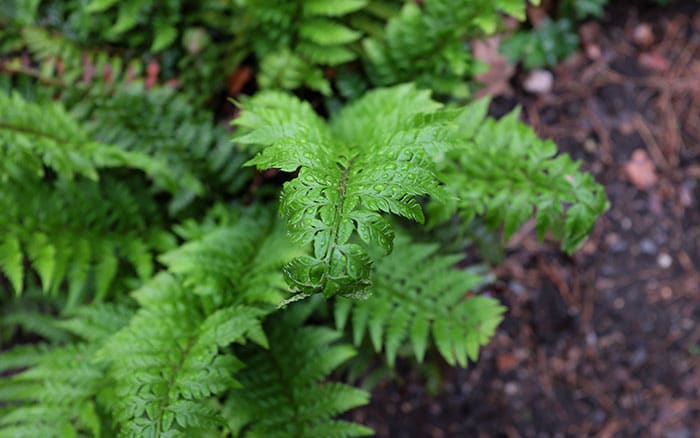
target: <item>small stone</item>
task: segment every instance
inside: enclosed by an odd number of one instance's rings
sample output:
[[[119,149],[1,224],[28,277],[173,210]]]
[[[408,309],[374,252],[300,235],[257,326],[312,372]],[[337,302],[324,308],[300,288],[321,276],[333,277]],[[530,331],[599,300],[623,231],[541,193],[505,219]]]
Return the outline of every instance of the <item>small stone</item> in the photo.
[[[661,296],[664,300],[668,300],[672,298],[673,296],[673,291],[670,287],[666,286],[664,286],[661,290]]]
[[[655,40],[652,28],[649,24],[645,23],[639,23],[635,28],[633,32],[633,40],[639,47],[643,48],[647,48],[653,45]]]
[[[509,382],[505,384],[504,389],[505,394],[509,396],[513,396],[519,392],[519,388],[517,384],[513,382]]]
[[[621,227],[625,230],[627,230],[631,229],[632,225],[632,223],[631,219],[627,217],[623,217],[620,223]]]
[[[598,148],[598,144],[595,140],[591,138],[587,138],[584,142],[583,146],[585,151],[592,154],[597,152]]]
[[[657,262],[660,267],[664,269],[665,269],[669,268],[672,264],[673,260],[671,256],[669,254],[665,253],[661,253],[657,258]]]
[[[622,298],[615,298],[613,302],[613,307],[617,310],[621,310],[625,305],[625,300]]]
[[[531,71],[523,83],[523,88],[528,92],[535,94],[546,94],[552,91],[554,79],[553,75],[549,70],[537,69],[532,71]]]
[[[628,162],[624,164],[624,171],[629,181],[641,190],[646,190],[656,185],[658,179],[654,163],[643,149],[638,149],[633,152],[631,159]]]
[[[643,239],[640,243],[640,249],[642,253],[647,254],[655,254],[657,250],[657,247],[655,243],[649,239]]]

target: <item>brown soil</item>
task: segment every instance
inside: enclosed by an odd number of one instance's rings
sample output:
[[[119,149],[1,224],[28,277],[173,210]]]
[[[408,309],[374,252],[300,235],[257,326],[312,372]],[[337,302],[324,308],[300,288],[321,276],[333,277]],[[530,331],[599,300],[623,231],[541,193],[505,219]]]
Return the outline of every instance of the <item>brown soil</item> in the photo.
[[[424,379],[406,370],[403,383],[385,382],[374,390],[372,405],[353,414],[356,420],[375,428],[381,437],[544,436],[652,436],[675,438],[700,436],[700,2],[684,1],[671,8],[642,9],[621,5],[608,12],[609,21],[581,25],[584,50],[553,70],[555,77],[553,92],[536,97],[522,92],[496,100],[494,110],[498,113],[518,103],[524,105],[526,118],[542,136],[555,139],[562,149],[577,158],[604,184],[613,207],[599,222],[589,242],[572,259],[561,254],[555,244],[537,244],[531,232],[518,233],[498,274],[503,280],[491,289],[510,310],[492,343],[484,350],[478,363],[466,370],[446,370],[438,396],[427,395]]]

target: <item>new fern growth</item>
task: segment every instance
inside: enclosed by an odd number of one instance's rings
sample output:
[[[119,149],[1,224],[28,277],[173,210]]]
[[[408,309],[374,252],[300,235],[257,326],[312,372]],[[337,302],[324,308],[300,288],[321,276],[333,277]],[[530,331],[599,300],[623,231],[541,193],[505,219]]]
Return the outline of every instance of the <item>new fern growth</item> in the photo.
[[[328,297],[336,295],[362,296],[370,286],[371,261],[364,247],[352,239],[356,234],[365,244],[382,248],[386,254],[392,251],[393,230],[380,213],[391,213],[423,222],[423,210],[415,197],[429,195],[439,199],[444,196],[444,189],[439,185],[432,156],[444,151],[445,145],[440,142],[434,130],[445,121],[432,115],[441,106],[430,99],[429,92],[418,91],[411,84],[372,93],[343,109],[326,124],[307,104],[293,97],[277,93],[261,93],[246,103],[241,117],[236,120],[237,125],[249,132],[237,137],[239,143],[258,145],[265,148],[248,163],[262,169],[274,167],[289,172],[299,170],[298,177],[285,184],[281,197],[281,211],[288,221],[292,235],[299,244],[313,243],[313,255],[299,257],[285,267],[285,271],[291,284],[303,294],[322,293]]]

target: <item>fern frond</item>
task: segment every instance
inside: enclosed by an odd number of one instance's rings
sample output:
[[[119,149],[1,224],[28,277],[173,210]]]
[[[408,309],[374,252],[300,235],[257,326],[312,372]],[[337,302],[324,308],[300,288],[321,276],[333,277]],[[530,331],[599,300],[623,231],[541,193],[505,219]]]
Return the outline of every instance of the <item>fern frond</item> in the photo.
[[[260,69],[257,79],[259,86],[263,89],[269,89],[276,88],[290,90],[305,86],[318,91],[325,95],[331,95],[330,83],[324,76],[323,72],[319,67],[315,66],[300,56],[287,49],[284,49],[279,51],[270,53],[264,56],[260,62]]]
[[[246,363],[246,368],[235,375],[242,387],[230,391],[225,402],[223,414],[235,437],[339,437],[365,436],[372,434],[371,430],[356,424],[332,419],[336,415],[368,402],[369,395],[364,391],[339,383],[323,382],[327,375],[355,354],[350,346],[337,343],[342,333],[324,327],[304,326],[297,304],[287,309],[275,319],[268,322],[266,328],[270,341],[269,348],[249,348],[240,355]]]
[[[102,377],[101,369],[90,361],[94,348],[87,345],[71,345],[57,348],[43,354],[37,363],[27,370],[9,378],[0,380],[0,400],[10,408],[0,418],[0,436],[25,437],[58,437],[88,432],[95,436],[99,435],[100,424],[95,411],[95,405],[92,397],[97,393]]]
[[[3,370],[24,369],[18,373],[0,380],[0,403],[4,408],[0,416],[0,437],[59,437],[85,435],[100,436],[104,424],[97,411],[96,397],[104,384],[104,365],[94,361],[94,354],[104,339],[122,327],[128,319],[128,310],[114,306],[83,307],[69,319],[55,320],[56,326],[65,323],[67,328],[82,327],[74,332],[79,335],[86,334],[91,342],[70,344],[58,347],[38,346],[22,346],[0,353],[0,360]],[[92,328],[97,321],[101,330],[93,331],[84,329],[89,324]]]
[[[561,242],[562,248],[568,252],[572,252],[581,245],[592,228],[596,218],[608,208],[608,201],[603,188],[595,182],[590,174],[580,171],[580,162],[573,161],[565,154],[557,155],[556,145],[552,141],[539,139],[533,129],[518,121],[519,111],[515,111],[498,121],[485,118],[487,101],[472,105],[459,130],[459,135],[465,139],[471,139],[453,150],[442,171],[443,179],[457,201],[436,208],[447,207],[438,216],[445,217],[457,211],[467,222],[477,215],[484,215],[492,225],[504,224],[504,234],[507,238],[532,216],[536,214],[538,235],[542,238],[546,231],[552,231]]]
[[[211,196],[216,193],[221,195],[239,190],[248,174],[240,169],[246,157],[235,149],[223,127],[215,125],[213,115],[199,110],[184,96],[169,88],[157,87],[145,92],[139,83],[121,87],[117,92],[110,94],[93,94],[84,108],[74,106],[72,110],[86,120],[85,127],[92,136],[100,142],[117,145],[127,151],[144,153],[167,166],[179,182],[179,188],[170,204],[170,212],[177,212],[188,205],[197,197]]]
[[[66,278],[70,284],[70,295],[74,304],[93,272],[96,297],[104,298],[117,273],[120,258],[131,264],[142,279],[149,277],[152,271],[151,252],[167,247],[167,233],[152,226],[162,214],[152,197],[148,196],[148,183],[135,174],[131,181],[123,182],[108,176],[111,168],[135,169],[152,178],[159,186],[178,191],[176,177],[163,163],[139,152],[126,151],[116,146],[94,142],[82,126],[76,123],[59,104],[28,103],[17,95],[9,96],[0,93],[0,169],[3,175],[0,181],[0,230],[5,238],[0,249],[0,270],[7,275],[17,293],[21,293],[27,276],[22,262],[27,258],[38,275],[44,291],[56,292]]]
[[[6,180],[8,176],[16,175],[19,169],[29,169],[33,174],[42,176],[45,174],[44,167],[50,168],[61,177],[72,179],[76,174],[92,180],[98,180],[97,168],[126,167],[141,170],[167,189],[174,191],[178,185],[176,176],[172,175],[164,164],[143,154],[125,151],[115,146],[96,142],[89,136],[88,132],[71,117],[60,104],[39,104],[26,101],[18,94],[6,95],[0,92],[0,137],[2,168]],[[37,120],[42,120],[41,124],[37,126]]]
[[[276,229],[271,212],[232,211],[219,205],[202,224],[188,222],[179,227],[179,231],[189,242],[161,257],[170,272],[159,274],[132,295],[141,307],[127,327],[112,337],[100,351],[99,357],[111,363],[109,377],[114,380],[114,391],[105,395],[113,406],[113,415],[126,436],[199,434],[221,427],[220,414],[215,407],[214,397],[237,384],[232,375],[244,365],[230,350],[230,344],[251,341],[266,347],[267,340],[261,326],[261,318],[278,304],[285,292],[280,272],[280,266],[299,253],[286,240],[283,230]]]
[[[179,247],[160,256],[159,261],[168,267],[169,271],[180,276],[184,285],[190,288],[199,296],[213,297],[226,293],[225,301],[250,304],[263,303],[278,306],[288,292],[280,268],[286,263],[304,253],[288,239],[284,224],[274,219],[270,211],[249,212],[234,220],[230,210],[218,205],[212,209],[207,220],[202,224],[191,222],[184,224],[178,228],[179,234],[188,241]],[[235,242],[236,251],[231,251],[232,242]]]
[[[393,236],[391,228],[379,212],[392,213],[414,220],[423,221],[423,211],[415,197],[428,195],[441,200],[444,192],[436,176],[433,158],[452,146],[441,132],[457,116],[458,112],[436,113],[440,105],[430,99],[429,92],[416,90],[411,84],[374,91],[337,113],[327,125],[316,115],[308,104],[279,93],[261,93],[244,104],[244,111],[235,123],[245,131],[236,138],[238,142],[265,148],[248,163],[261,169],[276,168],[289,172],[299,169],[298,177],[285,184],[281,197],[281,211],[287,219],[293,237],[302,244],[313,242],[314,255],[298,258],[284,269],[292,286],[306,294],[322,292],[327,296],[363,294],[368,287],[371,262],[364,249],[350,240],[355,232],[361,240],[390,252]]]
[[[335,321],[340,330],[351,320],[354,343],[359,346],[367,332],[374,348],[378,352],[384,349],[388,363],[393,366],[397,353],[401,347],[410,342],[417,360],[422,361],[428,346],[430,333],[440,353],[450,365],[466,366],[468,360],[476,361],[479,349],[489,341],[501,319],[505,308],[492,298],[477,296],[467,296],[468,292],[484,283],[484,278],[472,272],[455,268],[455,264],[462,259],[462,255],[439,255],[438,245],[414,243],[407,236],[399,234],[396,239],[394,250],[391,255],[381,258],[375,265],[372,295],[367,300],[359,301],[337,298],[335,305]]]
[[[234,306],[223,308],[207,315],[198,304],[198,298],[168,274],[160,274],[133,295],[142,306],[126,328],[110,338],[97,355],[111,364],[109,376],[115,383],[108,395],[113,415],[125,436],[153,436],[202,433],[208,430],[215,430],[220,424],[215,410],[208,406],[209,400],[235,384],[232,374],[243,366],[241,361],[223,349],[234,342],[243,343],[247,338],[263,345],[267,342],[259,321],[260,311],[250,307]]]

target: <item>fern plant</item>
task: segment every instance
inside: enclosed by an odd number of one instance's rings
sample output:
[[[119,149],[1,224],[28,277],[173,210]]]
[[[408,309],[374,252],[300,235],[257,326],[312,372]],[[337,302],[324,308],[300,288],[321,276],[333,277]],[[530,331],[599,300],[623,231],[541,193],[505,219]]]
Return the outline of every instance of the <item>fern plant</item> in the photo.
[[[484,213],[484,206],[470,204],[475,199],[486,198],[492,201],[488,214],[506,220],[505,233],[510,234],[532,214],[532,203],[549,209],[540,214],[541,232],[558,225],[556,215],[564,211],[563,202],[571,203],[565,249],[574,250],[589,230],[596,216],[606,208],[606,199],[599,187],[564,157],[554,158],[551,143],[535,141],[536,137],[516,120],[514,115],[499,122],[489,121],[486,129],[476,129],[483,121],[485,102],[465,107],[446,110],[428,94],[409,84],[374,91],[336,113],[327,124],[315,114],[309,105],[293,97],[275,93],[260,93],[245,103],[243,114],[234,122],[245,131],[235,138],[239,142],[262,150],[248,164],[264,169],[277,168],[288,172],[299,171],[296,178],[286,183],[281,195],[281,212],[287,219],[292,235],[301,244],[313,244],[313,255],[299,257],[285,267],[289,283],[303,295],[321,292],[327,296],[363,296],[369,287],[372,262],[364,245],[381,248],[386,254],[391,252],[394,236],[392,228],[381,213],[390,213],[421,222],[425,215],[418,197],[429,196],[437,205],[458,206]],[[558,187],[564,196],[560,198],[523,185],[523,192],[508,184],[516,177],[505,166],[523,169],[542,182],[542,187]],[[508,151],[488,168],[471,164],[470,158],[481,159]],[[460,165],[475,169],[471,178],[460,178]],[[497,208],[509,203],[508,195],[517,200],[506,214]],[[490,182],[501,179],[506,188],[492,196],[500,187]]]
[[[443,224],[483,217],[506,237],[532,216],[542,237],[549,232],[568,252],[577,249],[607,204],[603,190],[579,166],[519,121],[517,111],[497,121],[486,116],[488,101],[446,106],[430,95],[465,97],[470,85],[463,83],[474,67],[465,40],[497,30],[503,12],[522,18],[525,1],[427,0],[423,2],[341,0],[207,2],[214,14],[191,2],[169,1],[163,10],[152,0],[16,0],[0,4],[0,304],[0,436],[117,436],[348,437],[372,434],[368,428],[336,417],[367,402],[370,394],[343,383],[343,366],[352,366],[356,350],[370,345],[392,367],[400,357],[441,357],[450,365],[468,366],[493,334],[505,309],[480,289],[491,279],[485,268],[458,269],[463,255],[434,243],[421,223],[438,231]],[[240,101],[232,137],[204,104],[225,82],[190,80],[226,74],[246,57],[246,67],[259,68],[257,86],[266,89]],[[302,87],[354,101],[321,117],[316,93],[309,101],[272,89]],[[375,84],[394,85],[366,92],[366,73]],[[180,84],[162,85],[163,77],[178,77]],[[155,59],[137,50],[159,52]]]

